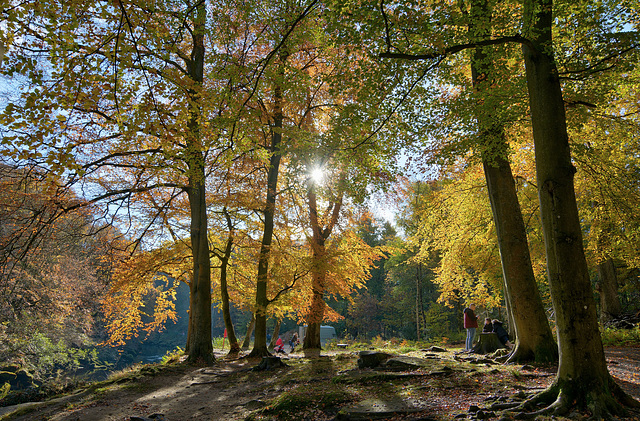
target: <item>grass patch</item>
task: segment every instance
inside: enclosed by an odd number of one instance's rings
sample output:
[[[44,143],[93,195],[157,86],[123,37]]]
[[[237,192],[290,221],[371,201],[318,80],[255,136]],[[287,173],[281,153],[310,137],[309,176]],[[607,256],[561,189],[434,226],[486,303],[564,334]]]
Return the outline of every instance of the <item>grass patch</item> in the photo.
[[[343,388],[329,384],[324,384],[321,388],[308,385],[303,385],[287,391],[278,396],[270,405],[259,411],[259,415],[268,417],[257,417],[254,419],[270,419],[285,420],[297,420],[304,419],[303,413],[311,410],[315,411],[320,410],[330,410],[340,405],[353,400],[352,394]]]

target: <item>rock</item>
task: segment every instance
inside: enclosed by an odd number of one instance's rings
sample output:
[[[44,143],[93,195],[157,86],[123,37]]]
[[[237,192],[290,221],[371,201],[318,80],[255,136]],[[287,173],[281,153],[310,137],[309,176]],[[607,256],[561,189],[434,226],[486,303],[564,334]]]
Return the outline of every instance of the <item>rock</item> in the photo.
[[[486,419],[495,418],[496,416],[496,414],[495,413],[491,411],[479,410],[475,415],[476,419]]]
[[[397,357],[392,357],[386,360],[383,364],[385,367],[393,369],[411,370],[414,369],[423,368],[427,365],[427,361],[421,358],[404,356],[399,356]]]
[[[440,353],[442,352],[446,352],[448,351],[444,348],[436,346],[431,346],[431,347],[425,350],[425,352],[436,352]]]
[[[474,413],[479,411],[481,409],[476,405],[471,405],[468,410],[469,413]]]
[[[360,369],[367,368],[373,368],[377,367],[384,361],[392,357],[392,355],[381,352],[371,351],[361,351],[359,354],[359,358],[357,362]]]

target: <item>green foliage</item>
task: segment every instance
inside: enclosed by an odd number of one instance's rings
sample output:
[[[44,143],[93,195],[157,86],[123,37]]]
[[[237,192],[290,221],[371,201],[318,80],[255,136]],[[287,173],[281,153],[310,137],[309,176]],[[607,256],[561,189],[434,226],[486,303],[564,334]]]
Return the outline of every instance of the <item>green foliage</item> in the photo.
[[[607,328],[601,329],[601,336],[604,347],[625,346],[636,346],[640,345],[640,327],[637,326],[632,329],[619,329]]]
[[[71,347],[62,340],[54,341],[39,332],[35,332],[31,337],[20,340],[14,340],[10,343],[4,343],[5,360],[18,363],[31,373],[37,381],[50,382],[59,381],[61,377],[89,366],[95,369],[104,369],[110,365],[100,360],[98,349],[94,347],[82,348]]]
[[[223,341],[226,348],[229,348],[229,342],[227,338],[221,337],[213,337],[212,339],[213,347],[219,349],[223,347]]]
[[[180,347],[176,347],[173,351],[168,351],[162,358],[161,363],[162,365],[166,365],[174,363],[178,361],[184,355],[184,351],[185,350]],[[214,346],[215,348],[215,344],[214,342]]]
[[[441,303],[433,302],[429,307],[425,314],[425,319],[427,327],[428,336],[430,339],[444,337],[454,330],[454,327],[452,322],[452,318],[455,317],[455,312]]]

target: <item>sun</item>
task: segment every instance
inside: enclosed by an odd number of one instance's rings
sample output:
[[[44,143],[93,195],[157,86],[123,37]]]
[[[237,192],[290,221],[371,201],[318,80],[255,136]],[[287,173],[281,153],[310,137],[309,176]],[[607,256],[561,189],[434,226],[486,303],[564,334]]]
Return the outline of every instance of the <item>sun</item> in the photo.
[[[320,169],[319,167],[312,170],[310,176],[312,181],[316,184],[322,184],[322,183],[324,179],[324,172],[321,167]]]

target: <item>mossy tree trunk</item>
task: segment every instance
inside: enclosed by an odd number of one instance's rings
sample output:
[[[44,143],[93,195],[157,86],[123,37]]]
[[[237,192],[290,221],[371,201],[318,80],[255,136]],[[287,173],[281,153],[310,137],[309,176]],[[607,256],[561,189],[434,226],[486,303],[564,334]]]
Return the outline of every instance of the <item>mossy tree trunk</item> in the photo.
[[[561,86],[554,58],[552,41],[553,5],[551,0],[524,0],[525,27],[530,29],[523,47],[534,140],[538,190],[547,262],[547,271],[555,314],[560,358],[557,375],[552,386],[523,405],[526,410],[544,402],[549,406],[528,415],[550,414],[563,415],[574,409],[588,411],[595,420],[622,414],[624,409],[620,403],[637,406],[637,402],[627,396],[613,380],[608,371],[602,343],[598,334],[596,307],[583,248],[582,234],[575,195],[573,178],[576,170],[572,163]]]

